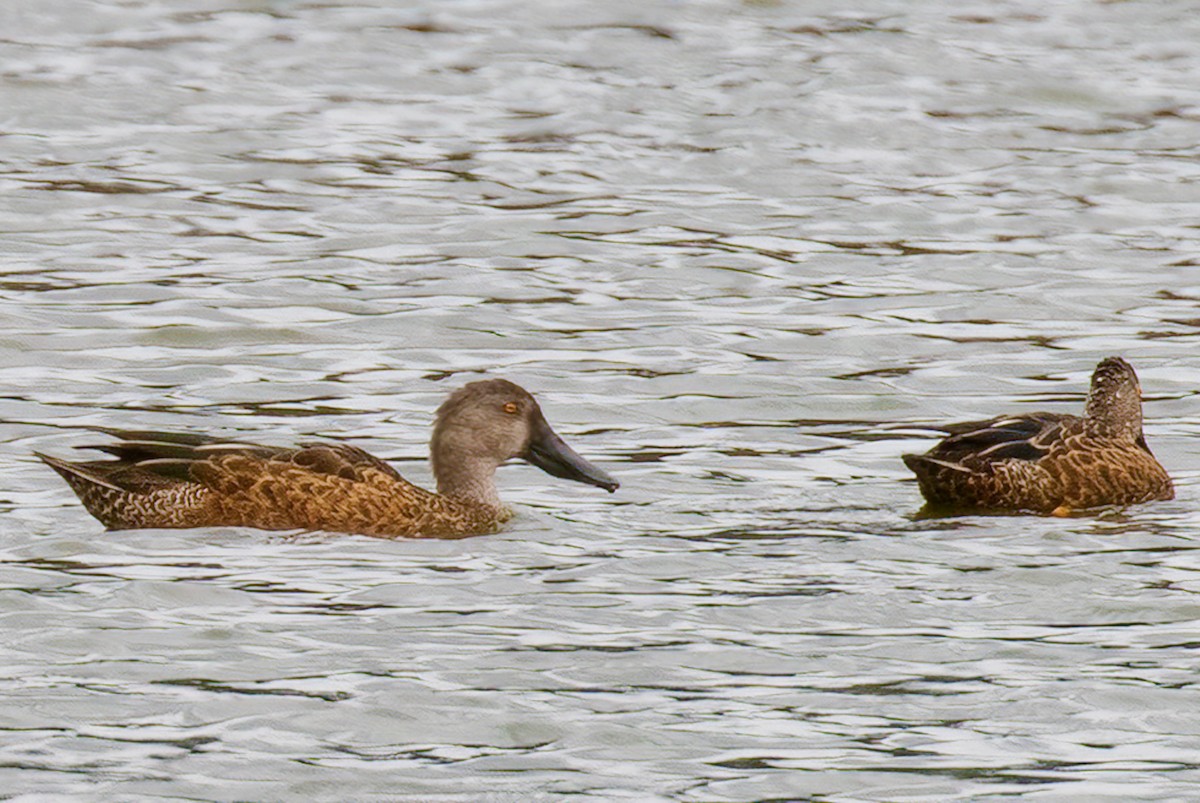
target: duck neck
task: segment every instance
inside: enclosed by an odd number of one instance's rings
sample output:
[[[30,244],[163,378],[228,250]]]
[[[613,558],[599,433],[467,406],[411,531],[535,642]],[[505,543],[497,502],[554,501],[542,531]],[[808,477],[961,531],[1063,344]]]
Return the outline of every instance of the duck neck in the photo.
[[[494,480],[497,464],[492,461],[477,459],[440,460],[435,450],[433,457],[433,470],[439,494],[470,502],[474,504],[498,508],[502,506]]]

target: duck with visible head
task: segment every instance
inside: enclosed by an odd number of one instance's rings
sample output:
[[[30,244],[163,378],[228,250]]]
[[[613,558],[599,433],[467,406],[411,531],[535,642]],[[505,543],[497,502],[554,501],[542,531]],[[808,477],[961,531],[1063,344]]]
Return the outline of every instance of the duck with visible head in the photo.
[[[427,537],[456,538],[493,532],[513,514],[500,501],[495,482],[495,470],[509,458],[522,458],[554,476],[616,491],[618,482],[573,451],[550,427],[533,395],[510,381],[495,379],[470,383],[454,392],[438,410],[431,443],[432,466],[438,489],[436,494],[409,483],[389,464],[355,447],[343,444],[303,443],[292,449],[230,442],[200,435],[100,429],[120,439],[118,443],[91,447],[115,455],[118,459],[75,463],[37,454],[64,478],[93,516],[110,529],[242,526],[270,530],[320,530],[386,537]]]
[[[1101,360],[1094,372],[1083,416],[1038,412],[953,425],[942,428],[950,434],[924,455],[904,454],[904,463],[916,474],[920,490],[934,512],[957,509],[991,512],[1028,512],[1065,515],[1077,510],[1174,498],[1173,481],[1149,449],[1142,430],[1141,386],[1131,365],[1117,356]]]

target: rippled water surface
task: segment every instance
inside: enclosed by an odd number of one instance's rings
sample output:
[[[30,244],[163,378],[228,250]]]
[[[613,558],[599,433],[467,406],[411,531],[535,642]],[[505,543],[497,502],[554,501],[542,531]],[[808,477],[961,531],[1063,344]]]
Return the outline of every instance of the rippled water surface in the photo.
[[[1179,800],[1194,797],[1200,773],[1197,499],[1200,362],[1200,21],[1191,2],[918,2],[445,0],[434,3],[45,0],[2,7],[0,55],[0,528],[0,789],[16,799],[611,801]],[[509,377],[534,391],[560,434],[624,484],[614,496],[517,465],[500,470],[503,495],[521,511],[502,534],[446,543],[232,530],[104,532],[32,451],[70,456],[90,425],[210,431],[271,443],[330,437],[366,447],[424,485],[430,415],[448,391],[481,375]],[[1095,362],[1124,354],[1143,378],[1149,442],[1177,479],[1178,500],[1076,519],[1000,517],[927,520],[899,455],[930,445],[929,424],[1013,411],[1078,411]]]

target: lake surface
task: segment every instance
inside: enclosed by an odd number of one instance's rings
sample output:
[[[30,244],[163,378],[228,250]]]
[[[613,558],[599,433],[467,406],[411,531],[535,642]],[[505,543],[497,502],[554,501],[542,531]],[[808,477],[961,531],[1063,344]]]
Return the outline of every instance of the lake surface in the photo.
[[[47,0],[0,9],[0,531],[0,790],[11,800],[832,801],[1177,800],[1195,797],[1200,777],[1200,563],[1197,504],[1200,469],[1200,19],[1192,2],[901,2],[700,1],[174,2]],[[32,451],[68,456],[95,439],[81,425],[208,431],[274,444],[329,437],[366,447],[424,485],[431,413],[450,390],[481,376],[506,376],[534,391],[560,435],[623,483],[616,495],[557,480],[523,464],[500,469],[502,494],[521,511],[502,534],[446,543],[218,529],[105,533]],[[927,520],[900,454],[929,447],[934,423],[1037,409],[1078,412],[1096,361],[1123,354],[1143,379],[1149,443],[1177,480],[1177,500],[1081,518],[987,517]]]

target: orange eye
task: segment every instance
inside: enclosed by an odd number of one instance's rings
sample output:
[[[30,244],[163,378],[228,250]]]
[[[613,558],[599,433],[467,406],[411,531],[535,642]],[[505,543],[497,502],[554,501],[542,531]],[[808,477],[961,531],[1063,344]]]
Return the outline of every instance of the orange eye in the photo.
[[[512,414],[516,414],[519,409],[518,403],[510,401],[505,403],[502,408],[505,413]]]

